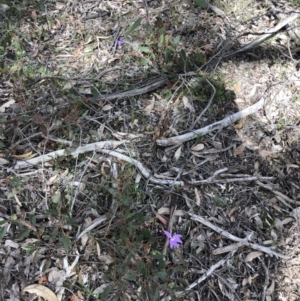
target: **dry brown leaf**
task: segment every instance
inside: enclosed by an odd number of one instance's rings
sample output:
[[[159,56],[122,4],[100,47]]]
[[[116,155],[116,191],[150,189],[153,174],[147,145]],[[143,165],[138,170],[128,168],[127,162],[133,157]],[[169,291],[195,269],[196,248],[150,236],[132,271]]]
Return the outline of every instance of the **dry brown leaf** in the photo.
[[[20,155],[13,155],[11,156],[18,159],[25,160],[30,159],[33,153],[32,152],[31,150],[30,152]]]
[[[245,146],[245,145],[243,142],[242,144],[235,148],[234,151],[234,155],[239,156],[244,154]]]
[[[50,185],[55,182],[58,176],[59,175],[55,175],[51,177],[50,178],[47,182],[48,185]]]
[[[63,90],[69,90],[76,84],[75,81],[70,81],[68,82],[64,85]]]
[[[114,258],[109,255],[102,255],[98,256],[98,258],[99,260],[104,262],[106,265],[110,265],[111,264],[115,261]]]
[[[79,46],[73,53],[72,51],[72,54],[75,58],[79,56],[81,53],[83,49],[83,45]]]
[[[174,155],[175,162],[176,161],[178,161],[181,156],[181,151],[182,147],[180,146],[176,151]]]
[[[269,287],[266,291],[266,295],[269,296],[273,294],[275,287],[275,282],[273,278],[271,284]]]
[[[190,112],[194,112],[195,110],[193,106],[190,102],[188,98],[185,96],[183,96],[182,99],[185,109],[186,108],[190,110]]]
[[[223,148],[222,143],[223,142],[217,141],[211,141],[212,144],[216,149],[221,150]]]
[[[102,111],[107,111],[113,108],[113,106],[109,104],[106,105],[102,107]]]
[[[178,105],[180,101],[180,97],[177,97],[175,101],[173,102],[172,106],[177,106]]]
[[[155,213],[156,218],[162,222],[166,227],[168,224],[167,220],[159,214],[157,213]]]
[[[151,100],[149,105],[145,107],[144,111],[145,113],[145,115],[150,115],[150,114],[152,111],[154,107],[155,101],[155,97],[153,96]]]
[[[200,143],[196,145],[191,148],[192,151],[199,151],[204,149],[204,144]]]
[[[38,295],[40,297],[48,301],[59,301],[59,300],[55,294],[48,288],[42,285],[38,284],[34,284],[26,287],[22,290],[22,294],[24,292],[26,292]]]
[[[0,106],[0,113],[4,113],[6,108],[8,108],[15,103],[15,100],[13,99],[11,99],[5,103],[4,104]]]
[[[295,220],[291,218],[287,218],[283,220],[282,221],[282,225],[284,225],[294,221]]]
[[[163,215],[169,215],[170,213],[170,208],[164,207],[163,207],[158,210],[158,214]],[[183,210],[175,210],[174,215],[177,216],[183,216],[185,214]]]
[[[198,190],[195,186],[194,192],[195,190],[195,194],[196,202],[197,206],[200,206],[201,202],[200,195]]]
[[[61,10],[65,8],[65,4],[61,2],[56,2],[56,5],[55,6],[57,10]]]
[[[241,118],[239,121],[234,124],[234,128],[237,129],[242,129],[244,125],[246,118]]]
[[[72,295],[70,299],[70,301],[78,301],[78,299],[76,295]]]
[[[263,253],[258,251],[252,251],[254,252],[250,252],[246,257],[245,261],[247,262],[251,262],[256,258],[261,257],[259,256],[263,255]]]
[[[9,161],[5,159],[1,158],[0,159],[0,165],[4,165],[9,163]]]
[[[47,276],[43,276],[38,279],[38,284],[44,284],[48,283],[48,279]]]

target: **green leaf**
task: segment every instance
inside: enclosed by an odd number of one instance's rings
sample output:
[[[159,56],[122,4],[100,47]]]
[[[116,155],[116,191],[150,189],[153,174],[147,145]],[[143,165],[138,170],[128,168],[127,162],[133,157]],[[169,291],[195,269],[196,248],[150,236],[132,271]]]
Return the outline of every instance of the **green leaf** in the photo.
[[[106,300],[112,288],[111,284],[110,286],[109,284],[104,290],[102,294],[101,293],[102,300]]]
[[[140,18],[135,21],[135,22],[128,31],[127,34],[128,35],[129,35],[134,31],[135,31],[140,24],[142,20],[142,18]]]
[[[55,193],[51,198],[52,202],[56,204],[57,203],[60,201],[61,195],[60,193]]]
[[[67,217],[64,217],[65,220],[68,224],[72,225],[76,226],[74,225],[78,225],[78,222],[75,218],[66,216]]]
[[[99,96],[99,92],[96,88],[92,87],[91,90],[92,96],[94,97],[98,97]]]
[[[180,36],[176,36],[173,40],[173,42],[175,49],[177,48],[180,42],[180,38],[182,38]]]
[[[138,273],[143,274],[143,272],[145,268],[145,263],[141,260],[140,259],[137,263],[137,268],[136,266]]]
[[[90,129],[89,132],[90,135],[93,136],[94,136],[100,140],[101,139],[98,132],[96,130]]]
[[[129,270],[125,275],[124,277],[128,280],[131,281],[135,280],[137,275],[136,276],[136,272],[132,270]]]
[[[148,47],[144,46],[138,46],[138,50],[142,51],[140,52],[149,53],[150,51],[150,49]]]
[[[7,230],[7,227],[1,227],[0,230],[0,240],[3,239],[6,234]]]
[[[167,275],[165,272],[161,271],[157,272],[154,274],[154,277],[156,277],[162,280],[165,280]]]
[[[163,259],[164,259],[164,256],[163,255],[158,253],[159,252],[154,252],[156,253],[149,255],[154,259],[158,259],[156,260]]]
[[[143,228],[141,232],[142,232],[142,235],[145,240],[149,240],[147,239],[151,238],[151,233],[148,229],[144,228]]]
[[[158,47],[162,47],[165,43],[165,38],[164,34],[161,34],[159,40]]]
[[[206,9],[208,6],[206,1],[204,0],[195,0],[195,4],[199,6],[201,8]]]
[[[185,63],[186,65],[186,52],[182,49],[180,52],[180,57],[184,65]]]
[[[62,242],[67,253],[68,252],[69,252],[71,244],[71,241],[69,237],[63,234],[61,238],[62,240]]]
[[[16,177],[11,177],[9,182],[11,186],[16,187],[20,186],[21,184],[21,182],[20,178]]]
[[[19,240],[22,240],[29,235],[30,231],[31,230],[26,228],[22,230],[17,234],[16,238]]]

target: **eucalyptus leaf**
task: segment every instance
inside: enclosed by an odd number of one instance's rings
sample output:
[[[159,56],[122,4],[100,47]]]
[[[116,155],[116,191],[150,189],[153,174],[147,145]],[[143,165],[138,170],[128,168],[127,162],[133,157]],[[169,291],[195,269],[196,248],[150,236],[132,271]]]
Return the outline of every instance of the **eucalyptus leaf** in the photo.
[[[68,252],[69,252],[71,244],[71,241],[69,237],[63,234],[61,238],[62,240],[62,242],[67,253]]]
[[[208,6],[206,1],[204,0],[195,0],[195,4],[201,8],[206,9]]]
[[[7,230],[7,227],[3,226],[5,227],[1,227],[0,230],[0,240],[3,239],[6,234]]]
[[[128,31],[127,34],[128,35],[129,35],[137,29],[137,28],[140,24],[142,20],[142,18],[140,18],[135,21],[135,22]]]
[[[136,279],[136,275],[137,276],[135,271],[131,270],[129,270],[125,275],[125,277],[127,280],[132,281]]]

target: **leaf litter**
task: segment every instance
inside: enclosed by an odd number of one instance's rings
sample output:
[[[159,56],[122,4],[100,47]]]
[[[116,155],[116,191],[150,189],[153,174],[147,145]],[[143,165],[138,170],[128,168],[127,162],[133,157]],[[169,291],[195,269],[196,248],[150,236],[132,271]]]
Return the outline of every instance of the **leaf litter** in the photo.
[[[0,257],[2,262],[0,292],[4,300],[27,298],[22,292],[33,293],[47,300],[69,300],[120,299],[145,300],[153,297],[159,300],[197,298],[209,300],[297,300],[299,225],[299,122],[298,77],[295,35],[300,21],[294,21],[293,27],[247,53],[232,58],[233,44],[250,45],[257,33],[240,35],[248,31],[266,32],[277,26],[275,17],[264,10],[268,7],[282,19],[293,9],[286,1],[283,6],[265,1],[256,4],[249,0],[236,5],[215,1],[207,7],[204,1],[189,3],[162,1],[135,3],[114,1],[81,3],[73,0],[72,6],[64,2],[46,3],[37,9],[33,1],[25,10],[28,17],[19,19],[12,5],[2,4],[3,24],[13,18],[15,28],[7,33],[2,25],[1,34],[10,46],[1,55],[1,67],[10,78],[3,77],[0,86],[1,115],[0,150],[1,193],[0,214]],[[226,126],[218,127],[215,123],[248,108],[263,96],[267,99],[263,106],[234,123],[229,117]],[[183,243],[162,255],[165,241],[163,230],[170,226]],[[181,135],[191,133],[188,139],[180,140]],[[264,15],[264,18],[251,19],[255,15]],[[210,131],[196,131],[211,126]]]

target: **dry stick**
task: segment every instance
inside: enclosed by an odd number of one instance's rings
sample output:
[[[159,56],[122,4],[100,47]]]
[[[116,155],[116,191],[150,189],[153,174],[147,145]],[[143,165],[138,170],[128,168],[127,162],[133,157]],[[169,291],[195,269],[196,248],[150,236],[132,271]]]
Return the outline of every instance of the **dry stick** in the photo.
[[[162,179],[158,179],[152,176],[151,175],[150,171],[144,167],[142,163],[141,163],[137,160],[125,155],[118,153],[119,152],[104,149],[100,149],[97,151],[99,151],[106,154],[111,155],[122,160],[132,164],[139,170],[143,177],[147,178],[151,182],[160,185],[175,185],[184,186],[184,182],[182,181],[177,181],[171,180],[165,179],[167,180]]]
[[[209,108],[216,93],[216,89],[215,88],[208,79],[205,79],[210,86],[212,87],[213,91],[212,95],[211,96],[207,105],[197,118],[194,122],[192,126],[192,128],[194,128],[196,124],[197,124],[204,114],[208,109]]]
[[[83,235],[89,232],[99,225],[100,224],[107,220],[107,217],[104,215],[103,215],[99,217],[94,220],[93,219],[93,223],[85,229],[79,234],[76,237],[76,241],[80,239]]]
[[[285,20],[281,22],[275,27],[270,31],[251,42],[234,52],[227,55],[225,56],[231,56],[239,53],[244,52],[256,47],[260,44],[261,44],[275,35],[280,32],[281,29],[288,24],[294,21],[299,15],[300,14],[295,14],[289,17]]]
[[[168,231],[172,236],[173,223],[174,223],[176,208],[177,210],[177,204],[174,205],[175,202],[172,199],[170,208],[170,212],[169,216],[170,216],[168,227]],[[163,256],[166,256],[167,250],[170,240],[167,236],[166,239],[166,240],[162,253]]]
[[[221,260],[212,266],[210,268],[206,273],[197,280],[190,285],[189,286],[189,287],[185,289],[185,291],[177,293],[177,295],[180,295],[190,290],[202,282],[206,279],[217,269],[221,266],[224,265],[229,258],[229,256],[227,256],[227,258]],[[230,256],[232,256],[231,253]]]
[[[13,168],[13,170],[16,170],[34,166],[42,162],[46,162],[52,160],[61,156],[68,155],[75,157],[79,154],[91,151],[96,151],[104,153],[115,157],[132,164],[138,169],[144,178],[148,179],[152,183],[160,185],[176,185],[180,186],[191,185],[199,185],[219,183],[224,183],[256,181],[256,180],[265,181],[274,180],[274,177],[246,176],[241,178],[221,179],[214,179],[218,174],[227,169],[216,171],[214,175],[204,180],[190,182],[178,181],[170,179],[159,179],[152,176],[149,170],[144,167],[142,163],[137,160],[125,155],[115,151],[109,150],[127,142],[129,142],[125,140],[121,141],[110,141],[98,142],[89,144],[79,147],[72,152],[69,152],[65,149],[53,152],[25,161],[18,161]]]
[[[97,104],[101,100],[109,101],[113,100],[122,99],[139,95],[147,93],[156,89],[164,85],[169,81],[169,77],[164,77],[156,80],[152,80],[150,83],[146,83],[143,87],[134,88],[130,90],[118,93],[115,93],[107,95],[102,95],[95,98],[91,99],[91,103],[93,103]]]
[[[265,282],[263,288],[261,297],[261,301],[265,301],[266,293],[269,281],[269,273],[268,269],[265,264],[263,260],[260,257],[259,259],[262,265],[265,272]]]
[[[281,201],[280,197],[281,198],[286,201],[293,204],[300,205],[300,201],[297,201],[290,198],[280,192],[276,190],[274,190],[274,188],[268,185],[262,183],[258,181],[256,181],[257,184],[262,187],[272,192],[277,196],[280,201]],[[287,206],[291,208],[289,205]]]
[[[223,236],[233,241],[244,244],[243,245],[243,246],[247,246],[257,250],[261,251],[270,255],[273,256],[273,255],[284,259],[289,259],[289,256],[287,256],[272,250],[272,249],[252,243],[249,242],[247,238],[242,239],[233,235],[226,231],[213,224],[201,217],[197,215],[193,214],[190,213],[191,219],[200,222],[218,233]]]
[[[193,186],[198,185],[211,184],[216,183],[214,184],[220,183],[224,183],[224,184],[228,183],[239,182],[249,182],[258,180],[263,181],[269,181],[277,179],[274,177],[253,176],[248,176],[246,175],[242,177],[231,178],[227,179],[212,179],[211,177],[205,180],[193,181],[187,184],[195,185]]]
[[[60,150],[52,152],[35,158],[24,161],[17,161],[14,167],[13,166],[13,170],[20,169],[31,167],[40,163],[50,161],[56,158],[66,155],[70,155],[73,157],[75,157],[80,154],[91,151],[96,151],[100,148],[108,148],[112,149],[117,147],[122,144],[123,144],[129,141],[126,140],[121,140],[123,141],[110,141],[98,142],[89,144],[82,146],[79,147],[72,151],[65,149]]]
[[[207,126],[203,128],[181,135],[165,139],[159,139],[156,141],[158,145],[162,146],[166,146],[180,144],[198,137],[200,135],[204,135],[216,130],[219,130],[239,120],[240,119],[245,117],[256,112],[264,106],[265,100],[263,96],[258,102],[251,106],[245,109],[227,117],[222,120],[215,123]]]
[[[221,247],[214,250],[212,252],[213,255],[219,255],[225,253],[231,252],[236,250],[241,247],[244,246],[243,242],[238,242],[240,243],[237,243],[225,246],[226,247]]]
[[[137,160],[129,157],[125,155],[119,153],[115,151],[102,149],[98,149],[98,151],[106,154],[111,155],[134,165],[139,170],[142,175],[152,183],[160,185],[176,185],[180,186],[189,185],[200,185],[204,184],[223,183],[242,182],[260,180],[264,180],[268,181],[273,180],[276,178],[270,177],[252,176],[240,178],[226,179],[217,180],[211,177],[207,179],[193,182],[189,182],[179,181],[167,179],[158,179],[152,176],[149,170],[148,170]],[[217,170],[216,175],[219,174]]]

